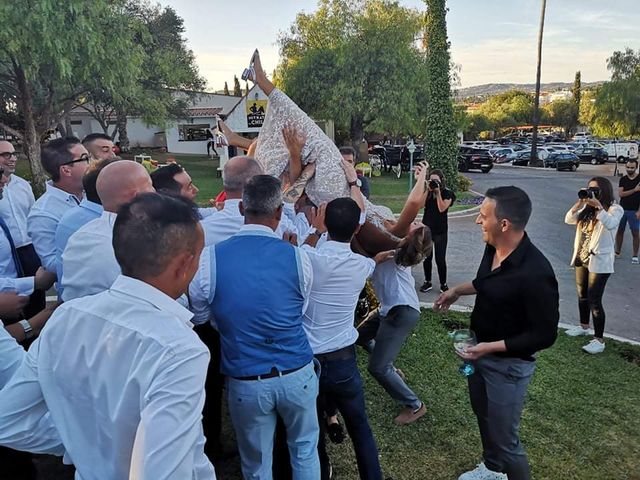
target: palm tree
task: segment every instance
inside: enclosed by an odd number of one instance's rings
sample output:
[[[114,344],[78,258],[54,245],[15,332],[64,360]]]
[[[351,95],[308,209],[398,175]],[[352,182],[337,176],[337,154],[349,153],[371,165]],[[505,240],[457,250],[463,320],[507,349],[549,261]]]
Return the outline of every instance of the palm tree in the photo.
[[[534,103],[533,121],[532,124],[533,128],[532,137],[531,159],[530,166],[543,166],[543,162],[538,158],[537,151],[537,138],[539,119],[539,106],[540,86],[542,51],[542,45],[544,24],[546,5],[546,0],[542,0],[542,4],[538,38],[537,62],[536,81],[536,85]]]

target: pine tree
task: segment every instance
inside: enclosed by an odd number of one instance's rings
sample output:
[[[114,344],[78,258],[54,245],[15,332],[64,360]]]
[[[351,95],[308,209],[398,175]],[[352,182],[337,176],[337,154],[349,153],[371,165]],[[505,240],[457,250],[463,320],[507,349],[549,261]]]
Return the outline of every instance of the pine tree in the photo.
[[[227,82],[225,80],[224,87],[224,95],[230,95],[230,93]]]
[[[427,49],[426,62],[428,76],[427,93],[428,100],[425,105],[426,119],[425,146],[425,156],[431,166],[442,170],[450,185],[455,189],[457,182],[457,136],[451,96],[450,75],[450,56],[446,22],[446,0],[425,0],[427,7],[424,43]]]
[[[574,83],[572,89],[573,99],[577,107],[579,110],[581,98],[581,72],[577,71],[575,75]]]
[[[242,95],[240,84],[238,79],[237,76],[234,75],[234,86],[233,95],[236,96],[241,97]]]

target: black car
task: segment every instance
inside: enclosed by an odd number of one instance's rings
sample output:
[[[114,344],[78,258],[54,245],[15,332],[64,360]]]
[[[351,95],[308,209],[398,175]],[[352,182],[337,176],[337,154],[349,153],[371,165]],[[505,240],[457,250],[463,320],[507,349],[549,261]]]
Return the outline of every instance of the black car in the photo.
[[[585,147],[577,148],[574,153],[578,156],[581,162],[585,162],[594,165],[599,164],[603,164],[607,161],[608,157],[607,152],[603,149],[599,148]]]
[[[487,150],[474,148],[470,147],[460,146],[458,154],[458,171],[463,172],[471,170],[479,170],[483,173],[488,173],[493,167],[493,160]]]
[[[553,153],[547,157],[544,161],[544,166],[547,168],[554,168],[559,171],[564,170],[576,171],[580,164],[580,160],[575,154],[571,153]]]

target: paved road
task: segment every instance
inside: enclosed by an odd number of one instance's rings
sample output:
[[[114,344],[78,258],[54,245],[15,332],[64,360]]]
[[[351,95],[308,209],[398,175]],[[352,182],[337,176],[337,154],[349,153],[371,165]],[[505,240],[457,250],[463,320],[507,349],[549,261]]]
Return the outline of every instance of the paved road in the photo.
[[[613,177],[613,164],[600,166],[582,165],[576,173],[551,171],[505,166],[498,166],[488,174],[468,174],[473,181],[473,190],[483,192],[491,187],[503,185],[515,185],[525,190],[532,197],[533,211],[527,230],[532,240],[551,262],[559,282],[561,323],[578,324],[577,303],[573,269],[568,265],[572,252],[575,228],[564,224],[564,215],[577,198],[577,190],[585,186],[592,176],[601,175],[610,178],[617,192],[617,177]],[[631,252],[631,237],[627,230],[621,258],[616,260],[615,273],[609,280],[604,297],[604,305],[607,316],[606,332],[640,342],[640,266],[630,264]],[[484,249],[479,227],[475,223],[475,216],[450,219],[448,256],[449,286],[473,279]],[[438,294],[436,289],[420,296],[423,302],[433,302]],[[413,269],[417,285],[422,285],[424,276],[421,268],[417,267]],[[474,298],[469,296],[460,304],[472,306]],[[434,287],[439,285],[434,263]]]

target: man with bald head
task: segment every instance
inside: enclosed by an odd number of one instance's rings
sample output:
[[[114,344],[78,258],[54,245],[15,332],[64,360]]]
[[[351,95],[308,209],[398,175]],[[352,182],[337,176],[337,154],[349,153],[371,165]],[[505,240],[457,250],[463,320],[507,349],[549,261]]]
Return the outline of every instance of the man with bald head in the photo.
[[[120,160],[109,164],[99,173],[96,184],[96,189],[104,210],[101,217],[86,224],[71,236],[62,255],[62,300],[66,301],[84,296],[96,294],[108,289],[121,272],[115,257],[112,244],[113,227],[120,207],[134,199],[137,195],[154,191],[150,177],[146,169],[135,161]]]

